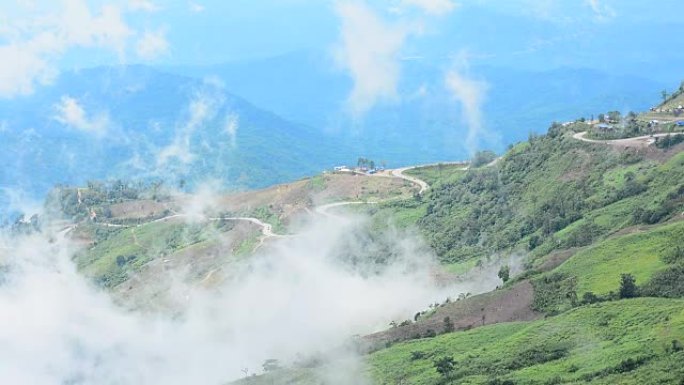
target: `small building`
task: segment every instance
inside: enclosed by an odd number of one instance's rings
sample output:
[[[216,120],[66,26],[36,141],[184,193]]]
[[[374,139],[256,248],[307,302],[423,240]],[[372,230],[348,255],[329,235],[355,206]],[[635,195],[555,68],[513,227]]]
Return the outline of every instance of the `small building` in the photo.
[[[679,120],[681,121],[677,121],[676,124],[676,125],[680,127],[684,127],[684,120]]]

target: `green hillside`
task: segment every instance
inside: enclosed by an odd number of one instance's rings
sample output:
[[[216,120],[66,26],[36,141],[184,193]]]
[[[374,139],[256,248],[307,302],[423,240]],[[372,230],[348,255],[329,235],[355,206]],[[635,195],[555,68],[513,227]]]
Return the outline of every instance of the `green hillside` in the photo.
[[[679,384],[684,378],[684,367],[680,364],[684,359],[684,300],[636,299],[583,307],[549,319],[527,323],[508,323],[399,344],[371,355],[368,360],[371,373],[377,384],[559,384],[582,383],[607,384]],[[452,357],[455,362],[454,371],[447,376],[441,376],[435,369],[434,362],[443,357]]]
[[[432,185],[425,195],[356,209],[370,214],[372,231],[381,231],[388,225],[419,229],[446,269],[459,274],[496,256],[524,255],[523,272],[500,287],[497,291],[441,305],[423,316],[373,336],[372,353],[364,357],[366,373],[375,384],[669,384],[684,384],[684,244],[684,145],[678,144],[665,148],[636,142],[623,145],[582,142],[574,134],[589,130],[589,124],[579,121],[567,125],[553,124],[547,135],[531,136],[529,141],[512,146],[496,164],[465,170],[460,165],[438,165],[406,171]],[[326,367],[286,369],[246,380],[244,384],[324,384],[315,374]],[[497,307],[516,306],[520,309],[505,321],[496,317]],[[528,301],[523,299],[525,290],[533,290]],[[442,319],[454,326],[441,329]],[[482,323],[467,321],[482,316]],[[515,297],[519,303],[506,302]]]

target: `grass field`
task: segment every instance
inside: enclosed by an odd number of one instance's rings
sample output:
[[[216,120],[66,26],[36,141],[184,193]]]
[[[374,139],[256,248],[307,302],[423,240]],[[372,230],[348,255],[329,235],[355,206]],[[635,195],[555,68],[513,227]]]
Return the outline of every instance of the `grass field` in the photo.
[[[153,259],[168,256],[178,251],[210,240],[223,230],[216,223],[188,224],[181,221],[164,221],[149,223],[136,227],[124,228],[112,233],[104,239],[98,242],[90,249],[75,256],[75,261],[79,269],[86,275],[93,278],[101,284],[110,287],[122,282],[126,279],[129,271],[136,271]]]
[[[680,222],[607,240],[579,252],[555,270],[577,277],[577,290],[578,294],[591,291],[597,294],[605,294],[611,291],[615,291],[619,288],[620,276],[624,273],[632,274],[637,279],[637,284],[646,282],[654,273],[663,269],[667,266],[662,259],[671,247],[678,244],[677,240],[684,240],[684,222]]]
[[[557,384],[576,383],[617,384],[679,384],[684,378],[684,352],[671,350],[673,340],[684,341],[684,301],[643,298],[582,307],[556,317],[528,323],[510,323],[483,327],[467,332],[460,332],[398,344],[369,356],[369,371],[375,383],[384,385],[405,384],[423,385],[434,384]],[[454,372],[446,382],[436,370],[433,362],[442,357],[453,357],[456,363]]]

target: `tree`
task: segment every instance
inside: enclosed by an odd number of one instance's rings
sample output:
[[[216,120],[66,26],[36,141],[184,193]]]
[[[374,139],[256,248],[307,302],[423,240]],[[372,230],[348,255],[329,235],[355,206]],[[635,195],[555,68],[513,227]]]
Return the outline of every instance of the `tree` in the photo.
[[[438,373],[440,373],[444,378],[449,377],[452,372],[454,371],[456,363],[453,357],[443,357],[433,362],[434,366]]]
[[[605,115],[602,113],[598,115],[598,121],[601,123],[605,123]]]
[[[443,319],[444,328],[444,332],[447,333],[453,332],[455,329],[455,327],[453,323],[448,316]]]
[[[510,279],[510,267],[507,265],[502,265],[498,273],[498,277],[505,283],[506,282]]]
[[[638,296],[638,288],[634,276],[631,274],[621,274],[621,280],[619,292],[619,296],[621,299],[628,298],[634,298]]]
[[[668,92],[666,90],[662,90],[661,92],[661,96],[663,100],[663,102],[667,101],[668,97]]]
[[[496,153],[489,150],[481,151],[476,152],[472,160],[472,167],[476,168],[490,163],[496,159]]]
[[[608,112],[608,119],[612,122],[619,122],[621,119],[621,113],[618,111],[612,111]]]

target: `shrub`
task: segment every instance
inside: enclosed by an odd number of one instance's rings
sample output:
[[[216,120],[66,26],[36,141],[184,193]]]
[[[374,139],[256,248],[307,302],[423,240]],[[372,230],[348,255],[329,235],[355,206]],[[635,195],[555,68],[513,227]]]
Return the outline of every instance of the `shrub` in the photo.
[[[634,276],[630,274],[621,274],[621,280],[619,292],[619,298],[623,299],[628,298],[634,298],[638,296],[638,288]]]
[[[684,297],[684,265],[677,265],[667,268],[666,270],[655,273],[649,282],[642,288],[643,295],[647,296],[671,298],[679,298]]]
[[[411,360],[413,361],[425,358],[426,356],[427,355],[423,352],[419,351],[412,351],[411,354]]]
[[[600,302],[600,298],[597,296],[592,292],[585,292],[582,297],[582,303],[585,304],[591,304],[595,303]]]
[[[476,168],[490,163],[496,159],[496,155],[494,152],[487,150],[481,151],[476,152],[472,160],[472,167]]]
[[[566,357],[569,352],[569,346],[562,344],[557,344],[555,345],[546,345],[533,347],[518,354],[511,358],[509,362],[504,364],[505,369],[515,370],[556,360]]]
[[[532,281],[534,288],[533,309],[544,312],[548,314],[556,314],[559,312],[577,305],[576,282],[575,277],[569,277],[561,273],[554,273],[545,275]]]
[[[510,278],[510,267],[507,265],[502,265],[498,272],[498,276],[505,284]]]
[[[453,357],[442,357],[433,363],[436,370],[439,373],[444,377],[448,377],[454,371],[456,363]]]

